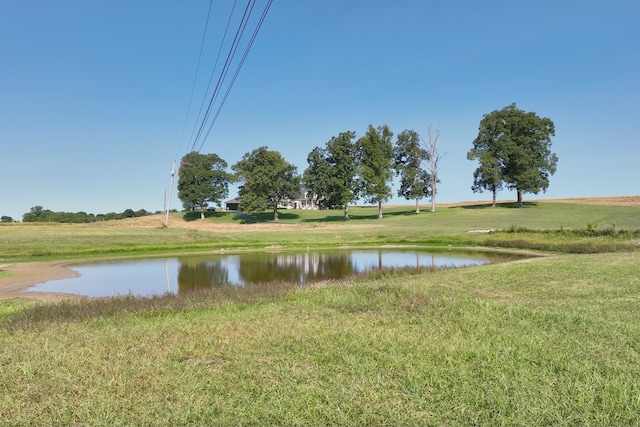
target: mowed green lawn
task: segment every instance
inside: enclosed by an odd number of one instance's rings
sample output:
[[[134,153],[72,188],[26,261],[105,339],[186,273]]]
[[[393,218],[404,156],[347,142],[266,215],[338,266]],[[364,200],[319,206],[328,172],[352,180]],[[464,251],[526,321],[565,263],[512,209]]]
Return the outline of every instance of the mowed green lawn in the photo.
[[[132,304],[131,299],[72,302],[44,306],[21,300],[0,301],[0,424],[19,425],[269,425],[639,425],[640,407],[640,259],[637,233],[596,233],[592,230],[640,230],[640,208],[568,205],[542,203],[519,209],[504,206],[497,208],[448,208],[414,215],[400,208],[389,209],[382,222],[369,217],[375,210],[351,209],[353,220],[346,224],[321,217],[319,212],[283,212],[283,220],[299,226],[246,233],[153,228],[123,231],[116,227],[42,226],[63,244],[47,246],[48,257],[80,256],[82,249],[72,253],[74,235],[85,249],[93,237],[96,250],[146,252],[165,246],[173,250],[188,249],[189,243],[206,250],[236,243],[238,248],[259,248],[280,244],[286,247],[361,243],[480,244],[487,239],[520,241],[523,246],[546,242],[552,247],[569,249],[568,241],[579,240],[583,246],[625,248],[623,252],[587,254],[556,253],[551,257],[471,268],[430,271],[389,271],[320,286],[295,289],[279,296],[245,300],[226,289],[180,301],[159,298]],[[34,227],[0,227],[0,234],[15,236],[13,249],[2,243],[1,258],[24,257],[37,239]],[[492,229],[529,231],[480,234],[468,230]],[[236,221],[223,215],[207,221]],[[574,228],[586,232],[573,234],[562,231]]]

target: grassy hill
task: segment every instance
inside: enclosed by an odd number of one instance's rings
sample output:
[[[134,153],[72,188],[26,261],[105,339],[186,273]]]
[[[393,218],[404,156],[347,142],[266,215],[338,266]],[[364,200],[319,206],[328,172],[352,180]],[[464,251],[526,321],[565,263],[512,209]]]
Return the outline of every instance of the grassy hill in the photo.
[[[640,205],[582,204],[544,201],[526,203],[522,209],[510,203],[502,203],[494,208],[487,204],[440,206],[435,213],[425,212],[416,215],[411,206],[397,206],[384,208],[384,219],[378,221],[376,207],[350,207],[350,222],[343,221],[341,211],[321,211],[285,210],[280,213],[280,222],[270,221],[272,213],[266,212],[252,215],[260,222],[254,222],[227,212],[210,213],[206,221],[194,220],[189,214],[175,213],[171,215],[168,228],[163,228],[164,216],[160,215],[90,224],[58,224],[38,223],[6,224],[0,227],[0,259],[9,260],[49,259],[53,258],[136,254],[177,251],[262,249],[266,247],[297,248],[349,245],[401,244],[475,246],[480,245],[517,247],[571,252],[566,245],[570,240],[575,246],[586,242],[583,238],[600,237],[599,241],[589,240],[603,249],[610,244],[615,251],[620,244],[633,246],[635,241],[632,233],[640,229]],[[548,242],[548,247],[541,248],[540,243]],[[490,229],[492,233],[476,233]]]
[[[640,304],[639,253],[640,205],[613,206],[539,201],[518,209],[504,203],[495,209],[484,205],[439,207],[436,213],[412,214],[409,207],[387,207],[383,221],[375,220],[375,208],[354,208],[348,224],[334,218],[336,212],[283,212],[282,221],[253,223],[221,212],[202,222],[176,215],[165,230],[159,218],[79,226],[14,224],[0,227],[0,258],[24,260],[199,250],[237,250],[361,244],[480,245],[520,247],[550,253],[555,256],[478,267],[435,271],[393,270],[311,287],[289,289],[277,295],[247,297],[235,290],[223,288],[200,294],[139,299],[127,297],[41,304],[22,299],[0,301],[0,424],[11,425],[517,425],[637,425],[640,412]]]

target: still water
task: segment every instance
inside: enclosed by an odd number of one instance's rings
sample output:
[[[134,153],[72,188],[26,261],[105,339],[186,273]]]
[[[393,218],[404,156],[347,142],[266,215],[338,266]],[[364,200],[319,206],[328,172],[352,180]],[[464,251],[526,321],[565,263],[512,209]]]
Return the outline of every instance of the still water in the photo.
[[[176,257],[103,261],[78,264],[69,267],[79,274],[74,278],[50,281],[31,287],[27,291],[64,293],[96,297],[129,294],[143,296],[176,293],[226,286],[243,287],[251,284],[277,282],[310,283],[330,279],[338,279],[370,270],[395,267],[452,267],[471,266],[513,260],[513,255],[466,251],[422,251],[414,249],[365,249],[359,250],[308,251],[302,252],[257,252],[237,254],[217,254]]]

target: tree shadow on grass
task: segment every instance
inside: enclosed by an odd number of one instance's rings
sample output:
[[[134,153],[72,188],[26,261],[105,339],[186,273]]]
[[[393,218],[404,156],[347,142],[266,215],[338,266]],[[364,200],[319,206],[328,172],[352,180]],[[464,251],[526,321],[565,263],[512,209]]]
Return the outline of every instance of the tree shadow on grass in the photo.
[[[273,222],[273,211],[256,212],[249,214],[239,211],[233,211],[234,216],[233,220],[241,224],[250,224],[264,222]],[[282,212],[278,211],[278,215],[280,220],[295,220],[299,218],[299,215],[294,213],[288,212]]]
[[[537,206],[538,204],[534,202],[524,202],[522,207],[518,206],[517,202],[503,202],[501,203],[496,203],[495,209],[500,208],[513,209],[517,209]],[[462,209],[469,210],[486,209],[490,209],[494,208],[491,203],[484,203],[482,204],[472,205],[468,205],[456,206],[450,208],[452,209]]]
[[[280,220],[296,220],[300,218],[300,215],[289,211],[283,212],[278,211],[278,215]],[[273,220],[273,211],[268,214],[270,220]]]
[[[340,214],[333,215],[329,215],[319,218],[306,218],[300,221],[306,223],[332,222],[344,222],[344,215],[342,211],[340,211]],[[367,216],[357,215],[351,215],[350,213],[349,218],[354,219],[359,218],[357,219],[367,218]]]
[[[419,213],[415,213],[415,207],[411,207],[413,208],[407,210],[397,211],[385,212],[383,208],[383,214],[385,217],[388,216],[407,216],[420,215],[425,214],[425,215],[433,213],[428,209],[421,209]],[[377,219],[377,214],[376,217]]]
[[[345,222],[343,210],[331,210],[330,212],[335,212],[335,215],[331,214],[320,218],[305,218],[300,221],[305,223],[324,222]],[[374,220],[378,219],[378,212],[376,207],[371,214],[357,214],[349,213],[349,220],[357,221],[358,220]],[[416,215],[415,209],[409,209],[405,211],[399,211],[397,210],[386,212],[383,207],[383,217],[402,216],[407,216]],[[322,211],[326,213],[330,211]]]
[[[186,212],[183,216],[183,220],[186,222],[190,222],[202,219],[199,211],[197,212]],[[224,217],[228,213],[221,211],[205,211],[205,219],[220,218]]]
[[[325,216],[314,218],[301,218],[301,215],[291,210],[278,210],[279,220],[286,221],[306,223],[344,222],[344,214],[342,209],[336,209],[334,210],[323,210],[321,211]],[[273,218],[273,211],[266,211],[256,212],[248,214],[241,211],[228,211],[234,214],[233,222],[241,224],[251,224],[263,222],[276,222]],[[349,213],[349,220],[355,221],[362,220],[376,220],[378,217],[377,207],[372,209],[370,214],[354,213]],[[416,215],[414,208],[400,211],[396,210],[386,212],[383,207],[383,217],[406,216]],[[420,214],[430,214],[431,212],[424,210]]]

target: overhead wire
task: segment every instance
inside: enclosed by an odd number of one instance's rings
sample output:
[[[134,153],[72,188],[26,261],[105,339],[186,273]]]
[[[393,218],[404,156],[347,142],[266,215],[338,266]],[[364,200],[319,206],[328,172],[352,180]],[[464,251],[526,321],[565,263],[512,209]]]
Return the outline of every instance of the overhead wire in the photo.
[[[234,0],[233,6],[225,28],[224,34],[211,74],[196,121],[201,125],[194,126],[191,136],[192,142],[190,152],[194,151],[199,139],[198,152],[200,152],[214,125],[231,90],[272,4],[273,0],[268,0],[241,59],[238,64],[231,80],[217,109],[213,118],[209,124],[205,135],[202,137],[203,131],[207,125],[213,106],[217,99],[232,62],[249,21],[257,0],[249,0],[229,51],[222,70],[219,76],[205,113],[202,118],[203,107],[213,79],[234,13],[236,6],[237,0]],[[202,39],[194,79],[191,90],[187,112],[181,136],[181,146],[184,141],[184,135],[191,111],[192,102],[198,77],[213,5],[213,0],[210,0]],[[167,225],[171,198],[171,190],[168,197],[165,191],[165,200],[166,214],[165,225]],[[175,160],[172,165],[170,187],[172,189],[175,170]],[[178,176],[183,165],[181,161]],[[194,137],[196,127],[199,129]]]
[[[192,143],[191,151],[194,151],[208,120],[212,108],[216,100],[225,77],[231,64],[242,35],[247,24],[252,10],[256,0],[250,0],[247,5],[229,50],[224,64],[222,70],[219,75],[216,85],[212,94],[204,116],[201,121],[196,135]]]
[[[203,34],[200,47],[196,69],[191,89],[188,105],[187,111],[183,125],[180,140],[181,142],[180,147],[184,142],[184,136],[189,118],[191,112],[191,108],[196,85],[198,78],[202,56],[208,30],[211,13],[212,10],[213,0],[210,0]]]
[[[201,110],[198,116],[199,125],[195,126],[192,135],[191,151],[201,151],[224,105],[254,42],[271,6],[273,0],[268,1],[245,48],[244,52],[233,73],[230,82],[226,85],[226,89],[219,102],[218,102],[224,87],[224,85],[248,25],[252,14],[256,4],[256,0],[249,0],[243,14],[228,52],[223,66],[219,73],[215,87],[211,95],[204,116],[202,113],[204,102],[201,106]],[[217,107],[213,116],[211,115],[217,102]],[[227,29],[233,13],[233,9],[227,25]],[[221,50],[224,43],[224,38],[221,44]],[[209,92],[210,83],[206,91]],[[225,29],[225,40],[227,32]],[[212,75],[215,73],[215,66]],[[216,66],[218,61],[217,57]]]
[[[206,100],[206,94],[208,93],[216,71],[222,50],[224,46],[235,9],[236,8],[237,0],[234,0],[234,2],[226,24],[225,29],[216,57],[214,64],[212,68],[206,89],[204,93],[198,114],[195,123],[200,122],[201,117],[204,107]],[[189,139],[190,141],[194,140],[194,136],[197,126],[194,125]],[[191,152],[195,148],[195,144],[192,143]]]
[[[251,38],[247,46],[239,64],[216,112],[203,139],[202,140],[198,149],[200,151],[208,137],[220,113],[233,86],[253,44],[268,12],[273,0],[269,0],[263,12]]]

